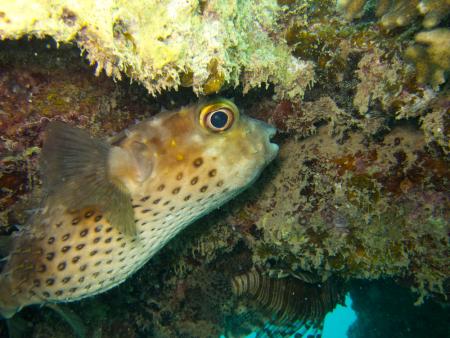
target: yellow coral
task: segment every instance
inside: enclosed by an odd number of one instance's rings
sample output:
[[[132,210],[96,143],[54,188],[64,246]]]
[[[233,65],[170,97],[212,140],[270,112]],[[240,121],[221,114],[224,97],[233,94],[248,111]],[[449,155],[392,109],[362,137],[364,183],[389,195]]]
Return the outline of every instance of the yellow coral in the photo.
[[[445,72],[450,70],[450,29],[443,28],[430,31],[421,32],[416,35],[415,39],[418,44],[412,46],[408,48],[404,55],[415,63],[417,74],[417,80],[421,83],[431,83],[434,88],[445,82]]]
[[[298,82],[298,78],[312,79],[311,70],[300,61],[292,58],[286,42],[281,39],[273,39],[271,34],[278,31],[277,21],[282,12],[276,0],[239,1],[235,0],[214,0],[210,1],[186,0],[115,0],[105,1],[83,0],[78,1],[64,0],[18,0],[0,2],[0,39],[17,39],[27,35],[40,37],[51,36],[58,42],[76,42],[92,63],[97,65],[97,74],[103,70],[109,75],[119,79],[123,73],[140,82],[154,95],[165,89],[176,88],[180,85],[190,85],[198,95],[218,92],[226,83],[236,87],[243,79],[245,88],[258,86],[267,81],[274,82],[281,96],[300,98],[309,82]],[[296,69],[295,77],[287,75],[287,69]],[[210,67],[212,61],[216,63],[216,70]],[[300,87],[295,92],[292,87]]]
[[[449,14],[450,10],[450,0],[442,0],[438,1],[434,0],[423,0],[419,3],[418,8],[422,15],[425,15],[423,22],[423,26],[426,28],[432,28],[439,24],[442,19]]]

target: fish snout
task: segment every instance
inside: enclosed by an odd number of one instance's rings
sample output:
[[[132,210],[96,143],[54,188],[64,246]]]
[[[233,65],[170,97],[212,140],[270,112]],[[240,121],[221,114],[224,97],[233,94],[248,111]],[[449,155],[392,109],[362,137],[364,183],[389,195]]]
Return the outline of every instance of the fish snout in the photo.
[[[254,119],[250,119],[252,123],[252,133],[254,137],[256,149],[255,150],[263,156],[265,164],[267,164],[273,160],[277,156],[279,148],[277,144],[271,142],[271,139],[275,136],[277,132],[276,128],[262,121]]]

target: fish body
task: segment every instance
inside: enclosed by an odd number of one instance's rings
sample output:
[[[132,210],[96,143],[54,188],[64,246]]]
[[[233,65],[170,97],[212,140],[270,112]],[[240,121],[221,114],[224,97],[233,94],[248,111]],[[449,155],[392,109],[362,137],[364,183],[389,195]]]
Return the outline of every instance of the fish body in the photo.
[[[172,238],[190,223],[226,202],[254,181],[264,167],[276,156],[278,147],[269,141],[275,132],[273,127],[240,114],[235,105],[228,100],[218,99],[214,101],[190,106],[174,111],[161,113],[147,121],[141,122],[108,142],[93,139],[84,131],[57,122],[50,126],[42,154],[43,179],[46,196],[39,211],[21,231],[14,235],[12,249],[0,276],[0,313],[7,319],[26,305],[73,301],[103,292],[121,283],[141,267]]]

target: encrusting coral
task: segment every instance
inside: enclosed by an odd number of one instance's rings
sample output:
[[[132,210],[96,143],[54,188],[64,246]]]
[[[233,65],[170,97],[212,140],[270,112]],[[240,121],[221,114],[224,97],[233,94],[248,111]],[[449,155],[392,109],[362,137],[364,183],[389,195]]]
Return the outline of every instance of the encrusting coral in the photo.
[[[17,39],[25,35],[39,37],[50,36],[60,43],[75,42],[86,54],[90,62],[97,65],[97,74],[102,70],[118,79],[124,74],[140,82],[153,94],[181,86],[191,86],[199,94],[209,94],[218,92],[225,86],[244,85],[244,90],[274,82],[280,97],[299,98],[314,78],[312,64],[292,57],[286,44],[281,40],[272,39],[270,35],[277,31],[277,20],[281,10],[275,0],[243,1],[216,0],[212,1],[180,1],[166,0],[162,1],[144,0],[101,2],[86,0],[75,2],[64,0],[53,1],[39,0],[22,0],[0,3],[0,39]]]

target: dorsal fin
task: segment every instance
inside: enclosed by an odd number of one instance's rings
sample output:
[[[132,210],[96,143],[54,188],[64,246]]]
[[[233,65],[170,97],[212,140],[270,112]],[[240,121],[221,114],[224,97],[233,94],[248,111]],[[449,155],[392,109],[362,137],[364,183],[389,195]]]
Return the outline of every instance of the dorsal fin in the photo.
[[[111,177],[109,167],[109,159],[112,147],[105,141],[94,139],[86,132],[78,128],[73,127],[61,122],[52,122],[49,126],[41,157],[42,178],[44,183],[44,188],[49,197],[71,209],[77,209],[95,205],[100,208],[110,223],[123,233],[132,236],[136,235],[136,229],[130,195],[125,186],[118,180]]]

